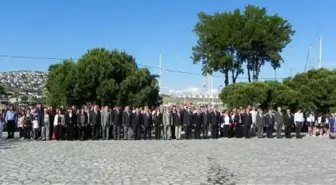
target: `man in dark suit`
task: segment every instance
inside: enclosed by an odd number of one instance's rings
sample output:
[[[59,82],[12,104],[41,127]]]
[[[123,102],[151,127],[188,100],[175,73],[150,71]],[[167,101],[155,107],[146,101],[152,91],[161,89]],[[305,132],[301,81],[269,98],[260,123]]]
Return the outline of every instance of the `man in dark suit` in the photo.
[[[267,112],[269,113],[265,115],[265,119],[266,131],[266,136],[267,138],[271,138],[273,137],[273,133],[275,122],[275,118],[273,113],[271,109]]]
[[[155,123],[155,138],[156,140],[160,140],[161,138],[161,134],[163,123],[163,110],[164,109],[161,108],[157,109],[154,115],[153,114],[153,118]]]
[[[35,107],[37,107],[37,111],[39,120],[38,119],[39,125],[38,137],[41,138],[41,129],[39,128],[42,128],[42,123],[44,123],[44,108],[42,104],[40,103]]]
[[[140,113],[139,108],[135,108],[135,112],[132,115],[132,119],[131,117],[133,132],[134,136],[134,140],[140,140],[141,138],[141,120],[142,118]]]
[[[209,127],[210,119],[210,115],[207,108],[204,108],[201,114],[202,120],[202,135],[204,139],[208,137]]]
[[[195,113],[194,113],[192,121],[195,127],[194,138],[197,139],[201,139],[201,134],[202,122],[202,118],[201,111],[198,107]]]
[[[290,109],[288,109],[287,108],[286,113],[284,116],[285,133],[285,135],[286,138],[291,138],[291,131],[294,124],[294,117],[291,113]]]
[[[212,112],[210,114],[211,131],[212,138],[214,139],[218,139],[219,133],[218,135],[219,129],[219,124],[220,114],[217,110],[216,108],[213,108]]]
[[[184,111],[183,116],[183,124],[185,128],[185,138],[187,139],[191,139],[192,137],[192,119],[193,115],[190,109],[190,107],[187,107],[187,110]]]
[[[99,109],[99,108],[96,104],[93,109],[94,110],[90,112],[90,120],[92,124],[93,128],[93,139],[100,139],[101,122],[101,115]]]
[[[244,134],[245,138],[250,138],[251,136],[251,130],[252,120],[252,116],[250,112],[249,113],[249,108],[247,108],[243,114],[242,119],[243,126],[244,130]]]
[[[114,140],[120,140],[120,136],[122,121],[122,113],[120,108],[118,107],[117,106],[113,112],[113,134]]]
[[[149,139],[149,140],[151,139],[152,131],[152,116],[148,109],[148,107],[145,107],[144,110],[144,112],[142,116],[144,129],[144,138],[145,140]]]
[[[128,106],[126,106],[122,116],[122,121],[124,133],[124,140],[131,140],[132,134],[132,123],[131,125],[132,117],[132,112],[130,111]]]

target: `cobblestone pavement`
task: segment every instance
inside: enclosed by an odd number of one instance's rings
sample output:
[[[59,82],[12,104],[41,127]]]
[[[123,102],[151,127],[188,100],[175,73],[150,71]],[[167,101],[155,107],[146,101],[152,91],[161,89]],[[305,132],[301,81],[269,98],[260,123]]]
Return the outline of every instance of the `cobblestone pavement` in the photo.
[[[336,141],[325,137],[311,137],[307,136],[300,140],[294,139],[237,139],[164,141],[74,141],[70,142],[64,141],[27,142],[15,140],[0,140],[0,184],[30,184],[34,185],[45,184],[71,184],[75,185],[90,184],[125,184],[158,185],[163,184],[184,185],[255,184],[263,184],[267,185],[278,184],[336,184],[336,162],[335,158],[336,150]]]

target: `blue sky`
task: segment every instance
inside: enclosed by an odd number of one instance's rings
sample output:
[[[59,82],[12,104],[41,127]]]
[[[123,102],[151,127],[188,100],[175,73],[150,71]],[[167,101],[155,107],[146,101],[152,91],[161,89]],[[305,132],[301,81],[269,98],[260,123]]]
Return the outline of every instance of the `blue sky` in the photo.
[[[210,13],[218,11],[228,11],[238,8],[242,8],[248,4],[259,5],[268,9],[269,14],[277,13],[289,20],[296,32],[290,45],[284,50],[283,55],[285,62],[277,72],[277,78],[290,76],[289,68],[294,67],[293,73],[302,72],[306,61],[309,46],[312,45],[312,62],[316,67],[318,62],[318,52],[319,36],[323,34],[323,67],[332,68],[336,67],[336,57],[333,51],[336,46],[336,40],[334,33],[336,29],[334,7],[336,7],[336,1],[326,0],[313,1],[293,0],[283,0],[279,1],[263,0],[170,0],[163,1],[145,0],[125,0],[121,1],[111,0],[66,0],[49,1],[45,0],[24,1],[20,0],[1,0],[0,5],[0,55],[14,55],[48,57],[58,57],[62,58],[69,57],[77,58],[91,48],[98,47],[104,47],[111,49],[125,50],[136,58],[137,63],[154,66],[158,66],[159,50],[163,50],[163,68],[199,73],[201,66],[192,64],[190,57],[192,46],[196,43],[197,37],[192,31],[193,27],[197,21],[197,13],[203,11]],[[203,87],[203,76],[198,76],[174,73],[163,71],[162,80],[163,89],[181,89],[193,87]],[[50,64],[60,62],[56,60],[48,60],[0,58],[0,71],[25,70],[46,70]],[[274,78],[274,71],[268,66],[264,66],[261,71],[260,78]],[[214,89],[223,83],[223,78],[214,78]],[[246,81],[246,75],[242,75],[240,81]],[[152,73],[159,73],[154,68]]]

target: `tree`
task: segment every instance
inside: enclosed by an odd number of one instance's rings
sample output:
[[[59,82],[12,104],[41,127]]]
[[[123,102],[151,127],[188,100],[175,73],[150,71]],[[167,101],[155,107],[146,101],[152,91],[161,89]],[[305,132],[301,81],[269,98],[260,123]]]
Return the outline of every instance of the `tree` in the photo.
[[[120,52],[116,50],[110,51],[103,48],[98,48],[90,50],[79,59],[77,63],[73,63],[72,61],[64,61],[63,64],[59,64],[50,67],[51,71],[49,74],[47,82],[47,100],[50,104],[53,103],[57,105],[82,105],[86,103],[108,105],[113,106],[115,105],[124,106],[128,105],[133,106],[154,105],[159,99],[158,90],[158,83],[155,75],[151,75],[147,68],[138,68],[134,58],[125,52]],[[62,88],[57,88],[57,86]]]
[[[46,91],[47,103],[49,105],[56,106],[72,104],[75,101],[71,98],[73,97],[74,77],[75,75],[76,77],[76,65],[73,61],[69,60],[66,60],[59,64],[49,66],[49,70],[48,77],[46,83],[46,87],[47,93]]]
[[[272,67],[275,69],[280,67],[280,65],[283,60],[281,54],[282,50],[291,42],[291,36],[293,36],[295,32],[292,28],[291,24],[286,20],[281,17],[277,14],[271,16],[267,15],[267,11],[265,8],[261,8],[251,5],[246,6],[243,14],[245,21],[245,25],[242,31],[247,38],[248,38],[245,42],[247,47],[243,48],[245,54],[244,54],[247,59],[247,65],[249,81],[251,81],[251,71],[252,75],[253,81],[258,81],[259,75],[261,68],[266,62],[270,62]]]
[[[291,40],[291,36],[295,33],[292,29],[291,25],[277,14],[269,16],[265,8],[260,8],[256,6],[248,5],[242,13],[238,8],[231,12],[217,13],[210,15],[203,12],[198,14],[199,21],[195,26],[193,30],[198,37],[197,45],[192,48],[193,52],[192,58],[194,63],[202,63],[205,67],[202,68],[203,73],[220,72],[224,74],[224,82],[226,86],[229,84],[229,73],[231,73],[232,83],[235,83],[239,75],[244,73],[243,64],[246,63],[246,67],[248,71],[249,82],[251,82],[251,72],[253,80],[257,82],[261,68],[266,62],[270,62],[272,67],[275,69],[280,67],[280,64],[283,60],[280,54]]]
[[[29,98],[27,95],[22,95],[20,98],[22,102],[27,102]]]
[[[242,106],[245,107],[251,105],[265,109],[272,108],[279,106],[287,108],[295,109],[298,103],[297,96],[297,92],[289,87],[278,82],[272,81],[268,81],[266,82],[239,83],[230,85],[222,90],[220,97],[224,103],[226,103],[229,108],[238,107]]]
[[[0,96],[5,95],[7,95],[5,88],[1,85],[0,86]]]
[[[318,111],[318,112],[327,113],[336,108],[336,70],[319,69],[317,70],[311,70],[305,73],[298,74],[292,78],[285,79],[283,83],[289,87],[297,91],[300,96],[299,96],[300,107],[306,109],[310,109]]]
[[[192,48],[193,52],[193,56],[192,57],[194,64],[198,63],[202,63],[204,65],[202,69],[203,74],[207,74],[215,72],[220,72],[224,74],[224,84],[227,86],[229,83],[229,74],[231,71],[233,84],[234,84],[239,74],[244,73],[241,67],[242,62],[239,57],[239,54],[235,48],[236,40],[232,38],[237,38],[240,32],[235,32],[240,25],[238,25],[240,18],[237,14],[227,13],[217,13],[213,15],[209,15],[203,12],[198,14],[199,22],[195,26],[194,31],[199,38],[197,45]]]

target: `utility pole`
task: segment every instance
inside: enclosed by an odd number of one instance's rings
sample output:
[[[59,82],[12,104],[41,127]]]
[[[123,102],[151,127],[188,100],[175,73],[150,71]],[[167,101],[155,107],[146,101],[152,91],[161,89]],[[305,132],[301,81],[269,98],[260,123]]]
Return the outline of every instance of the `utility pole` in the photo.
[[[308,70],[314,69],[313,68],[312,61],[311,57],[312,47],[311,45],[309,49],[309,53],[308,66]]]

